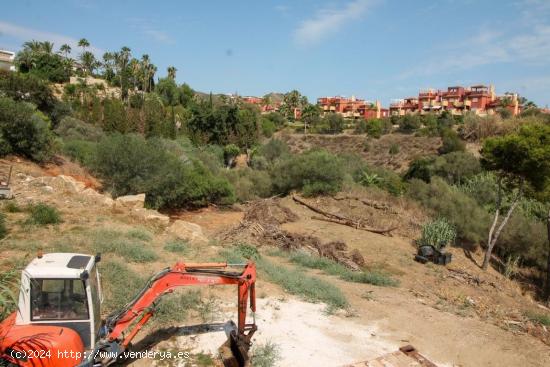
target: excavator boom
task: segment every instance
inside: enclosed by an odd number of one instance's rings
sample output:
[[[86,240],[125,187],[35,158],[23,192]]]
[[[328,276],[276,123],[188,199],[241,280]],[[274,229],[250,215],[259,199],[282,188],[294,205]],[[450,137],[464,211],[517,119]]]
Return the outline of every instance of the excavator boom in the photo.
[[[101,259],[100,255],[93,256],[73,253],[58,253],[40,254],[22,272],[18,310],[0,323],[0,365],[67,367],[100,367],[110,365],[124,357],[124,352],[130,348],[130,344],[142,328],[153,317],[161,297],[181,287],[207,285],[237,285],[238,323],[228,322],[223,327],[229,339],[220,349],[225,365],[232,367],[245,367],[250,365],[248,354],[252,337],[257,328],[254,321],[247,323],[247,310],[249,306],[253,316],[256,309],[255,294],[256,268],[253,262],[242,264],[212,263],[190,263],[178,262],[174,266],[166,268],[151,277],[141,291],[123,307],[102,321],[100,316],[101,288],[99,272],[96,265]],[[58,357],[62,351],[72,351],[71,358]],[[38,351],[44,353],[31,359]]]
[[[176,288],[188,286],[203,285],[237,285],[238,322],[236,328],[230,332],[228,344],[238,363],[227,364],[243,366],[248,365],[248,357],[247,353],[250,345],[250,340],[257,328],[254,322],[249,324],[245,323],[248,303],[250,300],[250,308],[253,314],[256,310],[255,292],[256,270],[255,265],[252,261],[245,264],[211,263],[191,263],[187,264],[179,262],[172,267],[163,270],[151,277],[143,289],[126,305],[120,310],[108,316],[105,322],[104,335],[103,340],[112,347],[116,343],[116,350],[124,351],[139,331],[149,320],[154,314],[156,304],[163,295],[173,292]],[[239,272],[226,269],[237,265],[244,266],[243,270]]]

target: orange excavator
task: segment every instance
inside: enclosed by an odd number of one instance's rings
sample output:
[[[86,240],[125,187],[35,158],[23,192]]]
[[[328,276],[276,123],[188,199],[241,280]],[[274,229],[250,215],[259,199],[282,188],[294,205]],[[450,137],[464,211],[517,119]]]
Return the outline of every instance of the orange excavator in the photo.
[[[36,257],[22,272],[18,305],[18,309],[0,324],[0,366],[101,367],[126,359],[131,342],[143,326],[153,317],[157,305],[162,296],[172,292],[179,287],[202,285],[237,285],[238,317],[237,326],[230,320],[224,329],[229,338],[221,349],[224,365],[230,367],[242,367],[250,365],[248,354],[252,337],[257,328],[255,322],[246,323],[248,301],[253,316],[256,308],[255,295],[256,267],[253,262],[242,264],[212,263],[187,263],[179,262],[170,268],[165,268],[150,278],[143,289],[121,309],[109,315],[105,320],[101,320],[100,305],[103,301],[98,265],[102,256],[67,253],[50,253]]]

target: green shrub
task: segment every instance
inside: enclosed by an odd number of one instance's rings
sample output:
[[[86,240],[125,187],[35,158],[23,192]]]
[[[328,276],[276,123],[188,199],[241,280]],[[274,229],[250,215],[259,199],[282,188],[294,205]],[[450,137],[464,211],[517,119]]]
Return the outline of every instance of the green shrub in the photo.
[[[78,140],[95,141],[99,141],[104,135],[103,131],[98,127],[72,117],[64,117],[60,122],[55,131],[58,135],[64,139],[69,140]]]
[[[11,213],[18,213],[23,211],[23,210],[16,202],[12,200],[13,201],[8,201],[4,204],[3,208],[6,212]]]
[[[428,223],[423,226],[422,231],[422,236],[418,244],[422,246],[426,245],[430,245],[438,249],[442,248],[451,243],[453,243],[456,237],[456,231],[453,225],[443,218],[440,218],[436,220]]]
[[[194,160],[184,162],[177,157],[167,152],[159,140],[148,140],[136,135],[114,135],[103,138],[99,143],[97,150],[97,157],[94,163],[94,169],[103,179],[105,187],[112,192],[113,196],[133,194],[146,192],[146,205],[153,208],[175,208],[204,206],[210,203],[219,204],[229,204],[235,201],[233,190],[227,180],[212,175],[201,162]]]
[[[17,309],[18,300],[17,298],[17,294],[19,274],[16,270],[8,270],[10,271],[0,272],[0,319],[3,320],[10,314]]]
[[[251,364],[255,367],[275,367],[280,357],[280,351],[278,345],[269,341],[262,345],[254,345],[251,355]]]
[[[145,263],[154,261],[158,259],[158,256],[155,251],[150,248],[146,247],[142,244],[128,243],[122,248],[114,248],[113,251],[122,257],[129,261],[140,263]]]
[[[271,120],[266,118],[262,118],[261,121],[262,132],[265,137],[270,138],[271,138],[273,134],[276,130],[276,126],[274,122]]]
[[[433,176],[439,176],[443,178],[448,182],[452,184],[461,184],[473,177],[481,172],[481,166],[479,160],[470,153],[464,152],[453,152],[437,157],[433,156],[417,158],[411,164],[404,178],[408,180],[415,178],[429,183]]]
[[[419,129],[421,126],[421,122],[419,115],[407,114],[401,117],[400,117],[398,122],[399,126],[399,130],[406,133],[409,133]]]
[[[262,116],[272,121],[277,128],[279,128],[283,127],[286,123],[287,122],[285,118],[281,113],[277,112],[271,112]]]
[[[354,132],[357,134],[365,134],[367,131],[367,122],[365,119],[361,118],[359,119],[357,119],[355,123],[355,128]]]
[[[182,241],[170,241],[164,245],[164,250],[174,253],[179,254],[185,254],[188,252],[189,248],[187,243]]]
[[[256,154],[255,154],[251,157],[250,162],[250,167],[256,170],[262,170],[262,171],[266,170],[270,168],[270,165],[268,161],[264,156]]]
[[[321,132],[333,134],[341,133],[343,131],[345,124],[344,118],[339,114],[332,113],[327,115],[322,119],[321,123],[323,127]]]
[[[131,230],[127,232],[127,237],[134,239],[137,239],[143,241],[151,241],[153,238],[153,234],[145,229],[141,229],[137,228],[139,229],[131,229]]]
[[[42,203],[34,205],[29,206],[29,218],[27,219],[27,223],[39,225],[58,224],[62,221],[60,212],[55,207]]]
[[[353,176],[355,181],[367,187],[374,186],[387,191],[395,196],[399,196],[403,194],[405,190],[405,184],[399,175],[392,171],[382,168],[366,166],[353,174]]]
[[[68,140],[64,141],[61,148],[64,155],[68,157],[72,160],[78,162],[87,167],[93,166],[96,155],[97,147],[97,143],[89,141],[79,140]]]
[[[299,155],[295,155],[277,163],[274,167],[271,173],[274,190],[280,193],[288,193],[293,190],[301,190],[305,196],[311,196],[325,194],[333,194],[341,190],[345,172],[342,165],[342,159],[324,150],[313,150]]]
[[[395,155],[399,153],[400,149],[398,144],[394,143],[390,146],[389,150],[389,154],[391,155]]]
[[[390,132],[392,128],[391,122],[387,119],[371,119],[366,122],[366,131],[368,135],[372,137],[377,139],[381,137],[381,136]]]
[[[240,153],[240,148],[234,144],[229,144],[224,147],[224,159],[225,163],[228,167],[232,167],[234,164],[234,160]]]
[[[439,154],[443,154],[460,151],[465,151],[465,144],[454,130],[448,129],[444,129],[441,134],[442,140],[442,145],[439,149]]]
[[[271,178],[268,172],[260,170],[256,170],[248,168],[233,170],[227,170],[223,172],[223,174],[231,184],[234,189],[237,201],[244,202],[260,198],[270,197],[272,193],[272,185]]]
[[[414,179],[410,181],[408,195],[412,198],[418,201],[425,207],[432,211],[438,216],[446,218],[456,229],[458,238],[464,240],[475,243],[485,239],[491,220],[490,214],[484,209],[472,198],[458,189],[449,185],[440,178],[434,177],[429,184],[419,180]]]
[[[443,178],[448,182],[452,184],[460,184],[470,178],[478,174],[482,171],[480,162],[473,154],[461,151],[455,151],[437,158],[434,163],[434,170],[435,174]]]
[[[415,158],[411,163],[407,171],[404,176],[404,179],[408,180],[415,179],[421,180],[428,183],[431,181],[432,176],[434,176],[434,164],[436,157],[432,156],[424,157]]]
[[[265,144],[256,149],[253,155],[253,159],[256,156],[262,156],[271,164],[278,160],[286,157],[290,154],[290,150],[287,144],[281,140],[273,138],[271,139]]]
[[[550,327],[550,316],[549,314],[545,314],[532,312],[528,312],[526,315],[528,319],[532,321],[548,327]]]
[[[13,153],[20,154],[29,158],[35,161],[42,162],[50,159],[53,154],[55,146],[53,137],[47,123],[43,119],[43,114],[36,112],[32,105],[24,102],[16,102],[8,98],[4,98],[0,97],[0,132],[3,139]]]
[[[34,75],[29,74],[0,71],[0,94],[19,102],[22,101],[29,102],[36,106],[41,111],[50,114],[58,102],[54,96],[48,82]]]

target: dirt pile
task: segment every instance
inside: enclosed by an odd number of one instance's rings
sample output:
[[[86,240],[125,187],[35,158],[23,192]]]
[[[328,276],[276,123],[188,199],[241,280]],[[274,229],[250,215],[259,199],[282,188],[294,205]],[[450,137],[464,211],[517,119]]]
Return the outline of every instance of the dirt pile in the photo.
[[[254,244],[258,246],[269,245],[277,247],[286,251],[304,250],[315,256],[328,258],[344,265],[353,270],[359,270],[366,263],[359,251],[349,252],[346,243],[342,241],[335,241],[324,243],[317,237],[288,232],[280,228],[281,224],[298,221],[299,217],[287,207],[282,206],[277,199],[264,199],[250,204],[246,211],[242,222],[236,227],[223,234],[223,239],[238,242],[245,242]]]

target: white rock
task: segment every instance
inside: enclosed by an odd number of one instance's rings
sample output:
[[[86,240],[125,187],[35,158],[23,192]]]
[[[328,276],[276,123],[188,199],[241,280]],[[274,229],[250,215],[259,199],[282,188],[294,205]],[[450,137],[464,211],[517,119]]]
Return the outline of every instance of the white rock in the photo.
[[[188,222],[181,220],[177,220],[166,229],[167,233],[171,234],[179,238],[190,242],[201,243],[207,243],[208,239],[204,235],[200,226],[194,223]]]
[[[49,194],[54,192],[54,191],[53,187],[49,186],[45,185],[47,186],[43,186],[39,189],[41,189],[43,193],[45,193]]]
[[[167,226],[170,221],[169,217],[158,212],[159,211],[143,208],[137,208],[131,211],[132,215],[140,219],[159,225],[163,226]]]
[[[115,201],[111,198],[106,196],[105,195],[101,201],[102,204],[109,207],[113,207],[115,205]]]
[[[54,178],[54,181],[58,182],[60,186],[62,186],[65,190],[76,193],[81,191],[85,189],[85,184],[76,180],[72,177],[71,176],[59,175]]]
[[[120,205],[125,207],[136,208],[143,208],[145,199],[145,195],[144,193],[142,194],[132,195],[122,196],[117,198],[116,201],[116,205]]]

